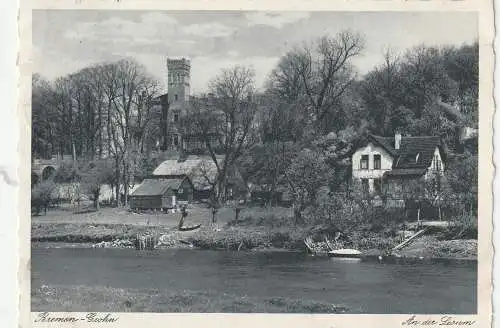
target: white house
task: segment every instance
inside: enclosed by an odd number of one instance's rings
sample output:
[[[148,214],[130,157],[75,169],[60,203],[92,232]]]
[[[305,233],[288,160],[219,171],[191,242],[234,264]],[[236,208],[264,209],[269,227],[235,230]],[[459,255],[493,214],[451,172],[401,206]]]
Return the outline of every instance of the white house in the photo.
[[[440,138],[432,136],[404,137],[397,132],[393,138],[371,135],[361,141],[358,145],[356,150],[352,156],[352,176],[355,181],[359,181],[365,191],[372,193],[381,193],[383,184],[402,183],[410,179],[428,178],[432,174],[436,174],[443,175],[444,171],[445,148]]]

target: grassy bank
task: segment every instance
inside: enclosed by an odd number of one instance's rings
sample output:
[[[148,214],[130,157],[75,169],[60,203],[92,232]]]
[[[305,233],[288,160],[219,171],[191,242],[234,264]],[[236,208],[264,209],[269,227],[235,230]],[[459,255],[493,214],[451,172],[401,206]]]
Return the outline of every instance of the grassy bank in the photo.
[[[201,223],[202,227],[197,230],[186,232],[178,231],[176,227],[178,215],[146,214],[138,214],[120,210],[107,209],[101,213],[71,214],[68,218],[58,212],[55,216],[33,218],[32,227],[32,242],[98,243],[132,239],[138,234],[154,234],[162,237],[162,247],[185,247],[190,244],[199,249],[243,250],[268,249],[282,249],[300,251],[305,251],[304,238],[311,235],[316,242],[321,243],[325,235],[331,235],[335,232],[329,226],[298,224],[294,223],[288,209],[275,209],[247,208],[237,221],[234,216],[234,212],[227,208],[223,210],[216,225],[210,223],[211,214],[208,209],[197,208],[190,211],[195,215],[188,217],[188,224]],[[442,234],[432,234],[418,240],[400,252],[399,255],[409,257],[477,258],[477,240],[469,239],[451,240]],[[354,225],[343,240],[344,246],[361,250],[367,254],[376,255],[386,252],[398,243],[394,224],[384,224],[374,228],[374,225]],[[117,223],[120,216],[125,224]],[[105,214],[109,212],[110,216],[109,221]]]
[[[77,286],[43,286],[32,290],[31,301],[32,311],[40,312],[61,311],[96,312],[186,312],[209,313],[331,313],[348,313],[348,309],[345,307],[323,302],[293,299],[279,297],[263,299],[243,296],[205,292],[181,291],[138,289],[124,289],[105,287]]]

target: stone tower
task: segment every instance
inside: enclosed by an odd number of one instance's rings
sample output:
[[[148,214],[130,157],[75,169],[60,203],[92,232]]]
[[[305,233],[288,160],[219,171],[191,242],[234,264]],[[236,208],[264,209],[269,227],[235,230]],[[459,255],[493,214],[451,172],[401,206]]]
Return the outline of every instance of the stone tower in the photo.
[[[167,59],[168,79],[168,101],[170,110],[174,111],[178,110],[182,110],[185,104],[189,99],[190,93],[190,71],[191,65],[188,59],[183,58],[181,59]]]
[[[169,146],[167,148],[171,150],[179,150],[183,148],[184,142],[180,126],[180,120],[185,111],[190,95],[190,70],[191,66],[189,60],[184,58],[178,59],[171,59],[167,58],[168,80],[168,126],[168,135],[166,139]]]

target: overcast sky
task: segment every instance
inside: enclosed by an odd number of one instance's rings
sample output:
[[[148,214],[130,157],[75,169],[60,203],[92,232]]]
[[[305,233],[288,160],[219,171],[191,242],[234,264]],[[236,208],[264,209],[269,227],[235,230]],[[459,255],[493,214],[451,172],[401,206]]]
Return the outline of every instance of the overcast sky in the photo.
[[[354,62],[361,75],[381,63],[383,48],[390,47],[398,52],[420,44],[435,45],[471,43],[477,38],[477,16],[473,13],[461,12],[405,13],[375,12],[357,13],[341,12],[168,12],[125,11],[33,11],[33,71],[51,79],[70,73],[93,63],[119,59],[123,57],[133,57],[165,83],[166,74],[165,57],[188,57],[192,60],[191,87],[193,93],[205,91],[208,80],[217,75],[220,70],[237,64],[252,65],[256,72],[257,88],[261,86],[281,55],[294,46],[326,34],[334,35],[343,29],[351,29],[364,35],[366,42],[363,54]]]

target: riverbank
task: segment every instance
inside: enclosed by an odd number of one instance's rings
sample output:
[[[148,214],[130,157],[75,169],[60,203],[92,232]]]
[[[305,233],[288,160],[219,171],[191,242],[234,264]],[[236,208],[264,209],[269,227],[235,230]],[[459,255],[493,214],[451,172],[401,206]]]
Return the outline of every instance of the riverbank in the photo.
[[[137,234],[153,234],[160,238],[159,248],[196,248],[200,249],[241,251],[254,250],[281,249],[306,252],[303,240],[310,233],[308,229],[302,229],[251,227],[229,227],[224,225],[212,226],[204,226],[194,231],[182,232],[172,227],[123,224],[55,223],[41,223],[32,225],[31,242],[69,243],[85,245],[89,247],[133,247],[132,241]],[[441,240],[435,234],[423,237],[397,253],[400,256],[405,257],[477,259],[477,240]],[[379,255],[385,252],[390,245],[395,245],[396,241],[390,238],[384,238],[371,233],[363,236],[356,236],[353,247],[358,249],[369,255]]]
[[[219,313],[349,313],[349,309],[344,306],[340,306],[328,303],[281,297],[265,298],[256,298],[208,292],[160,290],[156,289],[126,289],[106,287],[80,286],[49,286],[45,285],[31,291],[31,308],[38,312],[67,311],[90,312],[159,312],[163,313],[174,312]]]

